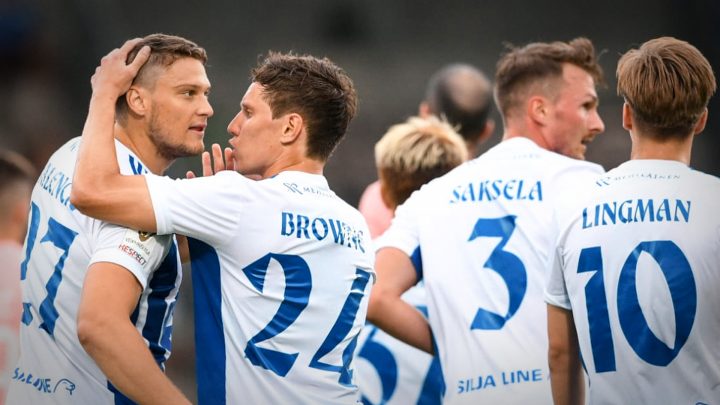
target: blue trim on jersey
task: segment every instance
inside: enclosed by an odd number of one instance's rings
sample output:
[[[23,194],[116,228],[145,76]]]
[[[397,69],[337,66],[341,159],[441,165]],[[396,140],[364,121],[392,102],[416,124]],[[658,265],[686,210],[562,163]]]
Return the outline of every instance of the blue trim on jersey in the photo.
[[[151,291],[147,298],[148,306],[145,323],[142,332],[142,336],[148,341],[150,350],[158,364],[162,368],[167,356],[171,349],[170,337],[171,333],[171,326],[169,333],[165,336],[167,319],[172,313],[173,305],[168,305],[166,300],[175,288],[178,274],[177,251],[177,247],[174,240],[168,253],[160,265],[153,273],[152,277],[148,283],[148,288]]]
[[[196,369],[199,404],[207,404],[222,405],[226,404],[226,356],[221,307],[221,276],[219,259],[214,248],[201,241],[188,237],[188,244],[191,258],[194,299],[196,353]]]
[[[444,398],[446,391],[446,384],[444,380],[444,375],[442,369],[442,365],[440,361],[439,354],[439,350],[434,335],[431,335],[432,344],[434,356],[433,363],[431,363],[431,368],[432,372],[439,374],[439,391],[441,398]],[[429,372],[428,376],[431,374]]]
[[[437,347],[433,335],[432,342],[435,355],[434,355],[423,383],[417,405],[432,405],[441,404],[445,389],[444,381],[441,367],[437,353]],[[419,310],[426,318],[429,316],[427,306],[423,305],[418,305],[414,307]]]
[[[418,405],[438,405],[442,403],[442,399],[445,391],[445,386],[442,374],[442,370],[438,356],[434,356],[431,362],[428,372],[425,377],[417,404]]]
[[[114,405],[138,405],[126,396],[121,392],[108,380],[107,383],[107,388],[113,393],[114,397]]]
[[[423,269],[421,253],[421,249],[419,245],[413,252],[410,256],[410,259],[415,269],[416,273],[417,281],[421,281],[423,278]]]
[[[147,174],[147,171],[139,160],[136,162],[134,157],[131,155],[128,156],[129,160],[129,163],[133,172],[134,175],[138,175]]]

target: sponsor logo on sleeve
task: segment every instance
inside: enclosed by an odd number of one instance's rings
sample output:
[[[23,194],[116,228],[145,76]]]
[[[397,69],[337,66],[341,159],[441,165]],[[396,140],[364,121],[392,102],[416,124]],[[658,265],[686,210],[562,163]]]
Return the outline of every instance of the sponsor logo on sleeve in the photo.
[[[158,244],[156,238],[154,238],[155,233],[140,231],[128,230],[119,246],[118,245],[119,250],[129,255],[142,266],[146,266]]]

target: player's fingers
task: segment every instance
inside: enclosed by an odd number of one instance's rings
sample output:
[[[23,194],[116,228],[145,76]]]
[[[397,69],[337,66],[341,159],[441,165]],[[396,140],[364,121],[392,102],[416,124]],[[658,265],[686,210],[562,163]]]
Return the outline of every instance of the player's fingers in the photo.
[[[145,63],[149,58],[152,49],[148,46],[143,46],[129,65],[134,71],[138,71]],[[123,54],[127,58],[127,52]]]
[[[186,178],[188,179],[192,179],[196,177],[194,173],[195,172],[189,171],[187,171],[186,174]]]
[[[232,149],[228,147],[227,146],[224,150],[225,158],[226,170],[229,170],[234,171],[235,169],[235,162]]]
[[[225,169],[225,164],[223,159],[223,155],[221,147],[216,143],[212,144],[212,149],[214,168],[214,174]]]
[[[206,151],[202,153],[202,172],[203,176],[212,176],[213,174],[212,170],[211,163],[210,153]]]
[[[130,39],[126,41],[125,42],[121,47],[120,50],[124,52],[123,53],[127,54],[133,47],[141,41],[142,41],[142,38],[136,37],[137,38]]]

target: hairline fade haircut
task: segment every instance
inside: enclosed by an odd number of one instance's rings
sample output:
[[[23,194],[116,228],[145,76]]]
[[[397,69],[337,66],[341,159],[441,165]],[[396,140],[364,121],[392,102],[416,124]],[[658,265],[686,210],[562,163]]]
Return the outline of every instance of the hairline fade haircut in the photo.
[[[205,65],[208,58],[205,49],[193,42],[184,38],[177,36],[158,33],[148,35],[132,48],[127,57],[126,63],[131,63],[135,58],[140,50],[145,46],[151,47],[151,53],[147,61],[140,69],[133,82],[134,83],[152,89],[158,74],[158,69],[170,67],[175,61],[184,58],[193,58]],[[124,94],[118,98],[116,105],[116,117],[119,122],[124,123],[127,117],[128,107]]]
[[[355,115],[357,108],[357,96],[352,80],[342,69],[327,58],[317,58],[313,56],[269,51],[266,55],[251,72],[251,81],[259,84],[263,87],[262,96],[271,108],[273,119],[289,113],[296,113],[302,116],[307,134],[307,157],[326,162],[345,134],[348,126]]]
[[[707,107],[710,98],[716,90],[716,80],[711,65],[698,49],[687,42],[670,37],[662,37],[647,41],[638,48],[629,50],[619,60],[616,73],[618,81],[617,88],[618,95],[624,98],[632,110],[635,121],[643,133],[659,140],[674,138],[685,138],[691,135],[694,127]]]
[[[475,142],[482,134],[492,109],[493,103],[492,86],[489,80],[481,71],[470,65],[457,63],[446,66],[434,74],[428,82],[424,100],[427,104],[431,113],[446,120],[467,142]]]
[[[423,118],[417,117],[410,117],[406,122],[393,125],[375,145],[375,156],[378,173],[384,184],[387,191],[395,206],[402,204],[413,192],[429,181],[448,172],[468,159],[468,153],[463,139],[449,124],[434,117]]]
[[[579,37],[567,42],[559,41],[548,43],[541,42],[531,43],[520,48],[512,48],[500,58],[497,64],[495,80],[495,99],[499,109],[504,118],[511,116],[521,106],[523,101],[529,96],[529,92],[539,88],[543,91],[548,92],[548,96],[555,96],[553,82],[561,80],[564,64],[572,64],[586,71],[594,80],[597,85],[603,83],[603,73],[592,43],[588,38]]]

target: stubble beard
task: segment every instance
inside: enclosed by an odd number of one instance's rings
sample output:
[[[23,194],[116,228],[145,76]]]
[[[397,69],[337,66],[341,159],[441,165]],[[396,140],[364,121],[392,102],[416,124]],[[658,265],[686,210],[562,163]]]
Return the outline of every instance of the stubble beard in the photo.
[[[189,145],[183,144],[181,138],[175,139],[180,142],[173,143],[173,136],[166,133],[158,123],[158,120],[154,114],[149,122],[148,136],[155,147],[158,154],[165,159],[172,161],[178,158],[194,156],[201,154],[205,146],[201,144],[200,148],[195,148]]]

